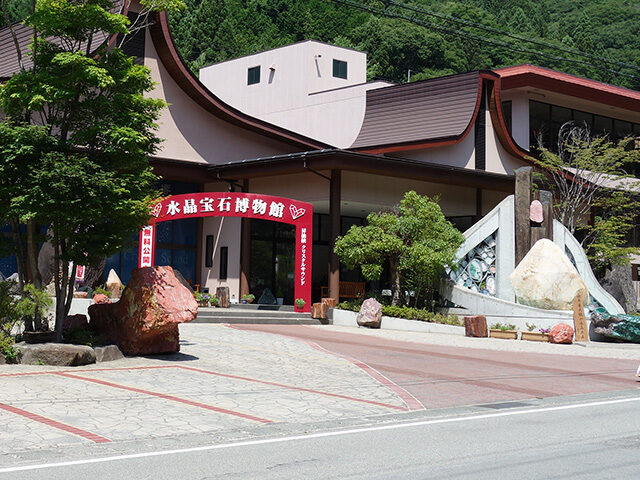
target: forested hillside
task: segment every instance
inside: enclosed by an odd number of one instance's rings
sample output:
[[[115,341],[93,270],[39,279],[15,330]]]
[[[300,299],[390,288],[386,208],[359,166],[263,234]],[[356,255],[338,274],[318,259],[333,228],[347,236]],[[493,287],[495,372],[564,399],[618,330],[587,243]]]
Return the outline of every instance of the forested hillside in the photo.
[[[640,90],[640,66],[640,42],[640,0],[475,0],[453,1],[431,0],[326,0],[185,0],[188,8],[172,18],[171,27],[180,52],[194,71],[205,65],[307,39],[314,39],[363,50],[369,54],[369,78],[381,78],[399,82],[406,81],[410,70],[412,81],[445,74],[525,63],[532,63]],[[20,15],[32,0],[6,0],[13,15]],[[574,51],[585,52],[587,56],[579,55]],[[411,10],[400,5],[413,5]]]

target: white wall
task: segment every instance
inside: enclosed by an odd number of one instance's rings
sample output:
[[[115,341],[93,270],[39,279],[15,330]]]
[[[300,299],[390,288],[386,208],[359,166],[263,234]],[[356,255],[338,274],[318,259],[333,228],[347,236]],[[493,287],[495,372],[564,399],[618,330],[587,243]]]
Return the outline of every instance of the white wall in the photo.
[[[230,293],[231,301],[239,299],[240,258],[241,238],[241,219],[232,217],[210,217],[203,219],[202,258],[202,265],[201,286],[209,288],[209,292],[215,293],[217,287],[228,286]],[[228,246],[227,280],[219,280],[220,264],[220,247]],[[205,260],[206,252],[206,238],[209,234],[213,236],[213,266],[207,269]]]
[[[337,147],[346,147],[352,144],[358,134],[364,115],[367,90],[387,86],[387,82],[366,83],[366,53],[313,41],[307,41],[204,67],[200,71],[200,79],[205,86],[225,102],[250,115]],[[347,61],[347,79],[333,77],[333,59]],[[247,84],[248,69],[260,65],[260,82],[251,85]]]

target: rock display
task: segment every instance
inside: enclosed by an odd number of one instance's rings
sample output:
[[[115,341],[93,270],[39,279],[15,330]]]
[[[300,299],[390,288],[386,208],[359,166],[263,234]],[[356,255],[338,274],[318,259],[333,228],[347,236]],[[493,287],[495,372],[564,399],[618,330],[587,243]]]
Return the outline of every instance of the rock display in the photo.
[[[184,277],[178,269],[174,269],[174,274],[180,283],[184,286],[193,294],[195,292],[190,284]]]
[[[556,325],[550,330],[549,335],[549,339],[550,343],[563,344],[570,344],[573,342],[574,330],[569,324],[561,323]]]
[[[585,303],[589,297],[588,290],[576,269],[562,250],[550,240],[542,239],[537,241],[510,276],[510,281],[515,293],[518,303],[538,308],[550,310],[572,310],[574,298],[579,291],[584,292]]]
[[[470,337],[487,337],[488,335],[486,317],[483,315],[478,315],[474,316],[464,316],[465,336]]]
[[[640,315],[610,315],[603,309],[599,309],[591,313],[591,323],[596,333],[615,340],[636,343],[640,343]]]
[[[324,305],[325,303],[328,307],[329,308],[335,308],[337,304],[337,300],[333,298],[327,297],[324,298],[323,297],[321,301]]]
[[[196,301],[190,291],[179,282],[170,266],[156,266],[135,269],[119,301],[111,304],[94,304],[89,307],[90,325],[97,333],[106,337],[118,345],[125,355],[141,355],[174,352],[179,352],[179,335],[178,324],[191,321],[196,317],[198,309]]]
[[[532,200],[530,207],[530,221],[537,223],[542,223],[544,219],[542,203],[538,200]]]
[[[371,328],[380,328],[382,317],[382,305],[378,301],[373,298],[369,298],[364,301],[356,318],[357,324],[360,326],[365,326]]]
[[[269,288],[265,288],[257,303],[260,304],[275,305],[277,302],[275,297]]]
[[[123,285],[115,270],[111,269],[109,272],[107,280],[105,285],[107,289],[110,293],[111,298],[119,298],[121,290]]]
[[[230,300],[229,287],[216,287],[216,295],[218,302],[218,307],[225,308],[230,308]]]
[[[96,356],[93,348],[82,345],[75,345],[55,343],[31,344],[17,343],[18,353],[18,363],[36,365],[40,364],[62,366],[77,366],[91,364],[96,362]]]
[[[124,358],[124,356],[120,350],[116,345],[109,345],[107,346],[95,347],[94,349],[96,357],[96,362],[98,363],[117,360]]]
[[[326,303],[313,303],[312,305],[311,318],[323,320],[327,318],[328,306]]]
[[[66,317],[63,323],[63,331],[67,331],[72,329],[81,328],[88,328],[89,326],[88,320],[86,315],[82,314],[71,315]]]
[[[633,285],[631,270],[628,265],[617,265],[613,264],[611,269],[606,271],[604,279],[600,282],[603,288],[614,297],[619,304],[624,308],[626,312],[632,312],[636,310],[638,306],[638,300],[636,292]]]
[[[111,301],[109,297],[104,294],[96,294],[93,296],[93,300],[95,304],[104,304],[111,303]]]

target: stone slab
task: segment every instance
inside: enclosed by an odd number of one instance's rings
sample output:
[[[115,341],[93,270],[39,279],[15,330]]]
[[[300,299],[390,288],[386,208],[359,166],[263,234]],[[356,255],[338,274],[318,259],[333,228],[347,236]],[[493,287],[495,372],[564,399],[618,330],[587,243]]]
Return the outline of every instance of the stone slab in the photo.
[[[105,362],[117,360],[124,358],[124,356],[120,350],[116,345],[107,345],[109,346],[95,347],[94,349],[97,363]]]
[[[17,346],[19,352],[18,357],[19,363],[34,365],[77,366],[91,364],[96,362],[96,355],[92,347],[81,345],[74,345],[54,343],[34,344],[19,343]]]

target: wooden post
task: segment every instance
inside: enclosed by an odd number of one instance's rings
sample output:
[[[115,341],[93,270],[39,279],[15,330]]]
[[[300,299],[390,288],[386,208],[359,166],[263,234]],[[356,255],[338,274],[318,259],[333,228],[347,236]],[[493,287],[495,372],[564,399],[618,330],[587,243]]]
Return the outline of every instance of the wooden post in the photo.
[[[573,314],[575,337],[575,341],[588,342],[589,338],[585,314],[584,313],[584,293],[580,290],[574,298],[573,305]]]
[[[248,295],[250,292],[250,286],[249,282],[250,274],[251,237],[251,220],[247,218],[243,218],[241,221],[241,241],[240,264],[240,300],[243,295]],[[242,191],[246,193],[249,191],[249,179],[244,179],[243,184]]]
[[[544,190],[540,190],[539,193],[539,199],[543,207],[543,212],[544,218],[543,222],[544,236],[543,238],[546,238],[553,241],[553,197],[552,192]]]
[[[330,193],[330,232],[329,255],[329,270],[328,275],[329,297],[339,301],[339,283],[340,279],[339,270],[339,260],[334,251],[335,242],[341,231],[341,170],[331,170]]]
[[[515,170],[516,179],[515,190],[515,264],[517,266],[529,250],[531,245],[531,232],[529,215],[530,211],[532,182],[532,167],[522,167]]]

